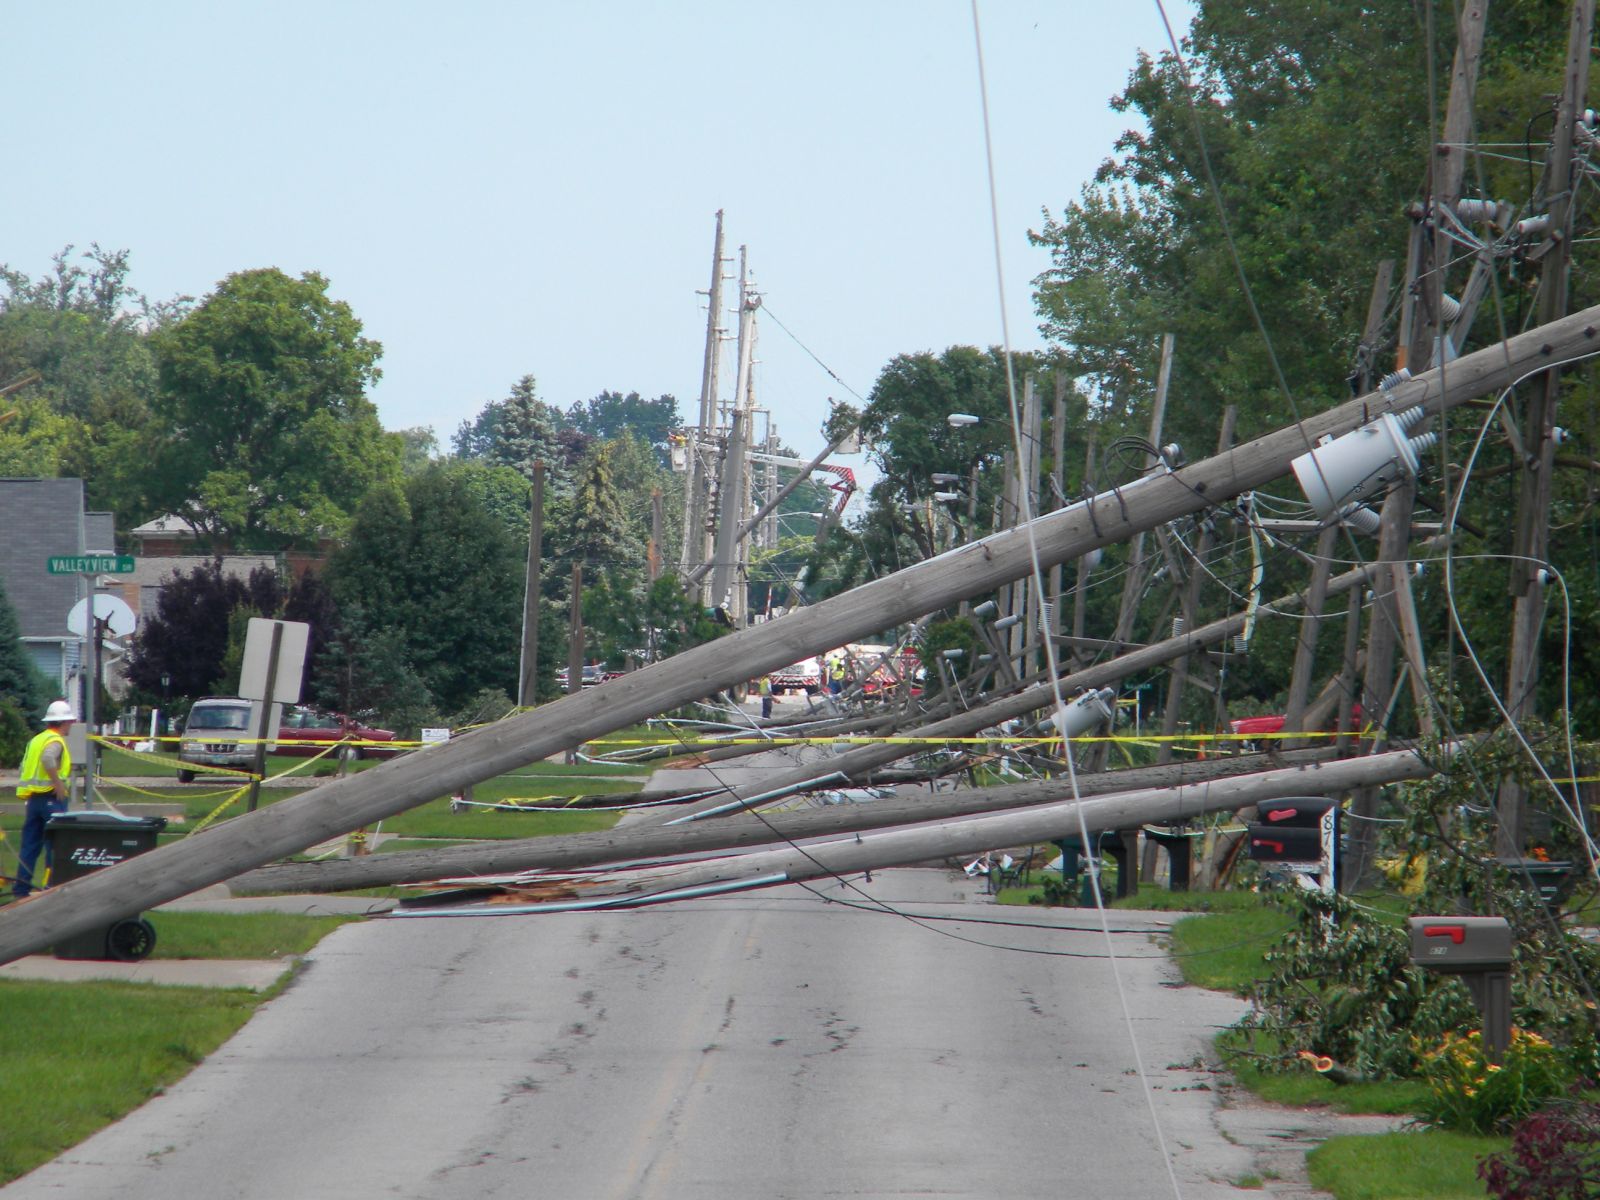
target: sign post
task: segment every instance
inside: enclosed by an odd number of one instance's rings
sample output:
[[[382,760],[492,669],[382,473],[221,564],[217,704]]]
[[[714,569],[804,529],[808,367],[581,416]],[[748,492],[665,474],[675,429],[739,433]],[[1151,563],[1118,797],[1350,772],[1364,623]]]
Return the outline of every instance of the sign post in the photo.
[[[91,807],[97,755],[93,740],[101,669],[101,639],[108,623],[100,615],[98,600],[98,574],[132,574],[136,565],[134,556],[98,553],[48,556],[46,562],[47,573],[54,575],[85,575],[88,591],[84,634],[89,638],[90,673],[81,689],[83,700],[81,716],[86,739],[82,765],[84,783],[82,797],[86,807]]]
[[[283,703],[298,703],[310,629],[308,623],[271,620],[267,618],[251,618],[249,622],[239,687],[240,697],[258,702],[255,736],[254,778],[250,784],[247,807],[250,812],[257,808],[270,731],[275,732],[277,724],[274,718]]]

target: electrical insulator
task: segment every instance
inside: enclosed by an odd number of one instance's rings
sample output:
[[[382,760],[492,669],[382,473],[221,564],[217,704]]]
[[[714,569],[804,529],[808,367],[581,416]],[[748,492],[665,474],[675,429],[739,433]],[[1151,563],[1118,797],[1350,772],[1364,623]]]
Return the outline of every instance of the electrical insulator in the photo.
[[[1520,220],[1513,225],[1512,230],[1518,237],[1529,238],[1540,236],[1548,232],[1552,224],[1551,214],[1541,214]]]
[[[1397,370],[1386,375],[1380,380],[1379,385],[1380,390],[1386,393],[1399,384],[1412,378],[1409,368],[1402,367]]]

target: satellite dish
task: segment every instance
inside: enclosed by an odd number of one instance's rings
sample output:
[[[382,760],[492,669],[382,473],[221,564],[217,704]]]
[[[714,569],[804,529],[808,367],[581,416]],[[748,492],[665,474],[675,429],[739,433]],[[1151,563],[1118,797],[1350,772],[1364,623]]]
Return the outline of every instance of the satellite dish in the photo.
[[[116,638],[132,633],[137,624],[137,617],[129,605],[117,596],[97,592],[94,596],[95,616],[104,623],[109,633]],[[85,637],[89,635],[87,618],[88,600],[79,600],[69,612],[66,623],[69,631],[78,636]]]

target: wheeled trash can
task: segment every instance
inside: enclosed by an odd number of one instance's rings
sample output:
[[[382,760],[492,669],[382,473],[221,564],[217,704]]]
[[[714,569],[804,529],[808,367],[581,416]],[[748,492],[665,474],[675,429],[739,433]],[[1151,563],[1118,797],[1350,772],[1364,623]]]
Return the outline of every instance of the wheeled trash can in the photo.
[[[56,814],[46,824],[46,836],[52,857],[50,884],[63,884],[156,847],[158,835],[167,825],[164,817],[129,817],[107,812],[82,810]],[[147,957],[155,946],[155,929],[141,916],[134,916],[63,940],[54,946],[55,958],[136,961]]]

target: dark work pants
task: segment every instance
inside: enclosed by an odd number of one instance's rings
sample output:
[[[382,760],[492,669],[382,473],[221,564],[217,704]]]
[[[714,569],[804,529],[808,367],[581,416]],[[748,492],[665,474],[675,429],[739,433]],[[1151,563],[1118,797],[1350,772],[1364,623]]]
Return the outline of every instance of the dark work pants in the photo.
[[[45,865],[47,870],[53,865],[45,837],[45,826],[52,815],[66,811],[68,806],[66,800],[58,800],[53,793],[43,793],[27,797],[19,854],[20,860],[13,891],[18,898],[26,896],[33,890],[33,868],[41,850],[45,850]]]

